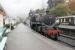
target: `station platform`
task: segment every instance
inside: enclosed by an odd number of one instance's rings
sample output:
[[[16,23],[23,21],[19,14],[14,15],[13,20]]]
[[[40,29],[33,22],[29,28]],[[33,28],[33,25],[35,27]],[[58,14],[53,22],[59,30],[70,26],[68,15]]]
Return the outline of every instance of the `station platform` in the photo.
[[[7,46],[6,50],[74,50],[74,49],[61,43],[54,41],[43,36],[35,32],[28,27],[21,23],[22,24],[20,24],[13,30],[8,34],[7,45]]]

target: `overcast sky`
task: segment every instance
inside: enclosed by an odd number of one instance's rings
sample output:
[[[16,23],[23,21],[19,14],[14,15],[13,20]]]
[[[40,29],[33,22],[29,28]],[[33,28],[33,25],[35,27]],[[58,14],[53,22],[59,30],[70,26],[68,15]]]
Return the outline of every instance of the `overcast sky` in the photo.
[[[11,16],[23,16],[28,14],[26,13],[28,13],[30,9],[34,9],[34,10],[39,8],[46,7],[47,7],[47,0],[42,0],[44,1],[40,0],[0,0],[2,5],[7,13],[8,14]],[[42,3],[43,1],[43,5]]]

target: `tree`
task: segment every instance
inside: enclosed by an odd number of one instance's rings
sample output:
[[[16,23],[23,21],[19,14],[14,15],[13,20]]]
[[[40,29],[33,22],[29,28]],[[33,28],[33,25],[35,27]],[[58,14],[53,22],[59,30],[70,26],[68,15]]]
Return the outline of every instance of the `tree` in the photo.
[[[65,16],[69,14],[70,13],[70,9],[63,4],[58,4],[57,6],[50,9],[49,8],[50,13],[55,15],[56,16]]]
[[[68,5],[69,9],[70,9],[72,14],[75,14],[75,0],[71,0]]]

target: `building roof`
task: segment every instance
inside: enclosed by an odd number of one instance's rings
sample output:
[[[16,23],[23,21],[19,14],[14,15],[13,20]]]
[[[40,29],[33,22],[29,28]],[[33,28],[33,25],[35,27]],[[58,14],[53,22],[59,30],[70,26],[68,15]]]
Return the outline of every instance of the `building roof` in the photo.
[[[68,16],[56,17],[59,18],[68,18],[75,17],[73,14],[72,16]]]

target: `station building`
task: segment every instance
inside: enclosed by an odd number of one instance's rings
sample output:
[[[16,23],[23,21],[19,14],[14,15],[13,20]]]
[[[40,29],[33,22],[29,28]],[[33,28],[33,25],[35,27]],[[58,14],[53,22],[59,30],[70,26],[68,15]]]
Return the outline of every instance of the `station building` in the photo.
[[[2,6],[0,4],[0,27],[3,27],[5,23],[5,19],[4,19],[6,15],[6,14]]]

